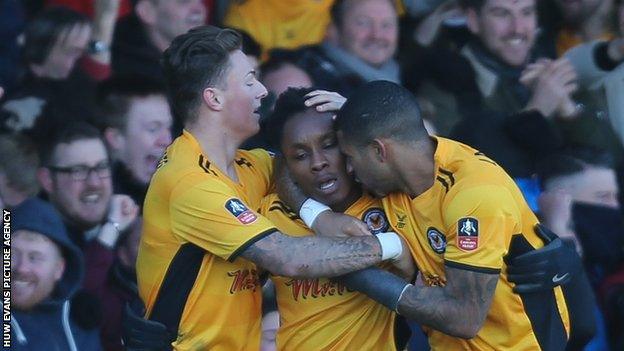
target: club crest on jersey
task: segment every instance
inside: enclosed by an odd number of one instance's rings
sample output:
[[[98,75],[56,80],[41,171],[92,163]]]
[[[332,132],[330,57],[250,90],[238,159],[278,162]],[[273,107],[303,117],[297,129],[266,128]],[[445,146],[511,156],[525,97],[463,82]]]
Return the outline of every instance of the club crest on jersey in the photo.
[[[447,243],[445,235],[435,228],[431,227],[427,230],[427,236],[429,243],[431,247],[437,254],[441,254],[445,252]]]
[[[376,234],[388,231],[389,225],[387,218],[384,213],[382,209],[378,208],[371,208],[364,213],[362,220],[366,224],[368,228],[372,233],[372,234]]]
[[[225,203],[225,207],[235,218],[236,216],[237,220],[243,224],[251,224],[257,220],[257,215],[250,210],[243,204],[241,200],[234,198],[229,200]]]
[[[477,219],[470,217],[465,217],[460,219],[459,219],[457,228],[458,232],[457,236],[458,246],[461,250],[470,251],[475,250],[478,246],[479,224]]]

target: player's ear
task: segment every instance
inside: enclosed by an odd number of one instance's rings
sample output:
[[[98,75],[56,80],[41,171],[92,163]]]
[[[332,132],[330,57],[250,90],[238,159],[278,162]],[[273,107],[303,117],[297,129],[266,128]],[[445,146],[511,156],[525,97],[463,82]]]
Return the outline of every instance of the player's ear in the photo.
[[[224,100],[225,100],[221,90],[217,88],[212,87],[208,87],[203,91],[202,98],[205,105],[210,109],[216,111],[221,111],[223,108]]]
[[[387,160],[387,152],[388,152],[387,148],[387,144],[383,141],[379,139],[375,139],[371,142],[371,146],[372,148],[374,153],[374,157],[376,157],[378,161],[382,162],[386,162]]]

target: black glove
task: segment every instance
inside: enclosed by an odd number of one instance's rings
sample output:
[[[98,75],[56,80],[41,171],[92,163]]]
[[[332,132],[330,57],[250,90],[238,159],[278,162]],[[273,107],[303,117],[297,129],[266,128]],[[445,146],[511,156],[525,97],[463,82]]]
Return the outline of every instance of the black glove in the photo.
[[[130,305],[126,305],[123,314],[123,334],[122,338],[126,351],[154,351],[171,350],[171,339],[165,325],[158,322],[145,319],[131,308]]]
[[[539,224],[535,228],[536,233],[545,243],[544,247],[530,251],[512,258],[507,268],[508,280],[516,284],[513,290],[516,293],[529,293],[550,290],[557,286],[563,285],[569,282],[582,268],[582,263],[580,258],[574,249],[565,243],[555,234],[547,228]]]

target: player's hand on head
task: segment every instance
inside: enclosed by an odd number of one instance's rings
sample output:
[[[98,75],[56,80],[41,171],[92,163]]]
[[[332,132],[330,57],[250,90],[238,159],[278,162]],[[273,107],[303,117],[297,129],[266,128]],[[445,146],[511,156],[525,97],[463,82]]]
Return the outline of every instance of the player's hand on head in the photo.
[[[346,101],[346,98],[339,94],[335,92],[326,91],[322,90],[316,90],[307,94],[305,102],[306,106],[314,106],[318,112],[335,112],[339,110],[343,106]]]
[[[110,222],[115,222],[119,224],[119,230],[123,231],[129,227],[134,221],[136,219],[139,212],[139,208],[132,198],[127,195],[120,194],[116,194],[111,197],[111,201],[108,218]]]
[[[324,211],[318,215],[312,226],[313,231],[318,235],[327,236],[339,236],[343,237],[354,236],[360,236],[371,235],[370,231],[365,223],[358,219],[349,215],[344,214],[331,211]]]
[[[516,284],[513,290],[517,293],[530,293],[550,290],[557,286],[563,285],[569,282],[582,268],[581,260],[574,248],[566,244],[555,234],[547,228],[538,224],[536,227],[536,232],[545,243],[544,247],[511,258],[507,270],[509,281]]]

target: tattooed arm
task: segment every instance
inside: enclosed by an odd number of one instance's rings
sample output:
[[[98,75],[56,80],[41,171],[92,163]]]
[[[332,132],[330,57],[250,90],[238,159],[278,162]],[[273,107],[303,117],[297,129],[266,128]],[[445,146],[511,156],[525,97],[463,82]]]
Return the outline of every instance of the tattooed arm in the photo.
[[[484,273],[477,272],[445,266],[445,270],[447,282],[444,287],[423,287],[411,286],[407,288],[398,303],[397,311],[408,319],[412,319],[447,334],[463,338],[473,338],[482,327],[491,304],[499,276],[498,274]]]
[[[491,303],[498,279],[498,274],[481,273],[445,266],[447,284],[443,287],[431,287],[407,285],[402,279],[386,271],[376,268],[371,268],[348,274],[337,279],[348,287],[362,292],[383,305],[398,312],[407,318],[442,332],[446,334],[462,338],[473,338],[482,327]]]
[[[379,240],[374,236],[342,238],[336,238],[312,236],[300,237],[290,237],[277,231],[256,242],[242,252],[241,256],[276,275],[300,278],[332,277],[368,267],[382,261],[382,251]]]

